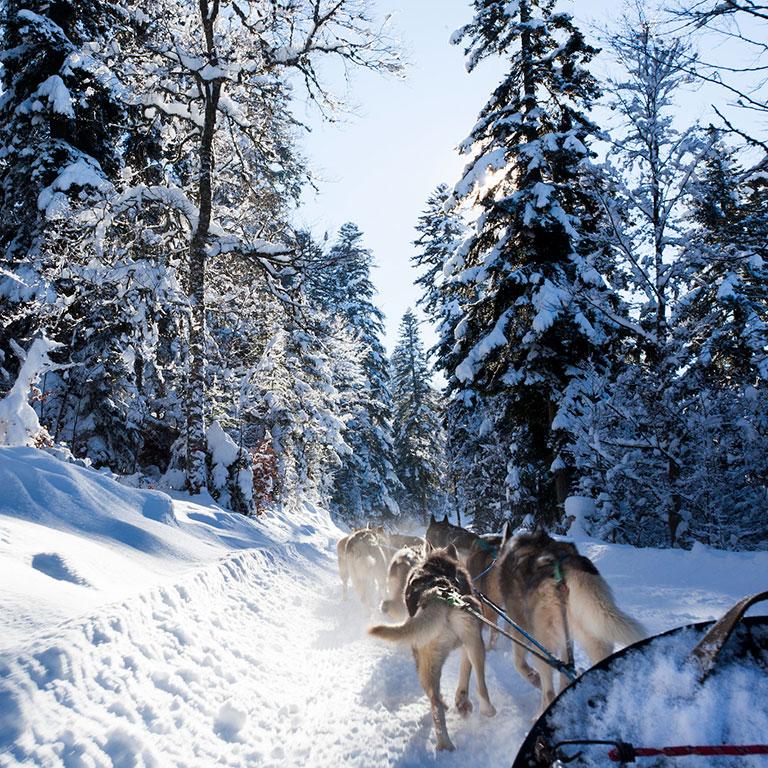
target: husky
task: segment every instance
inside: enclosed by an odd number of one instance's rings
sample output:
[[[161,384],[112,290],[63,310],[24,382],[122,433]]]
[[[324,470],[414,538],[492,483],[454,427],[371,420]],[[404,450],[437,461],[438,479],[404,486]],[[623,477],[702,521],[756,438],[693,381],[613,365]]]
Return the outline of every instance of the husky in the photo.
[[[343,588],[343,595],[346,600],[347,592],[347,580],[350,580],[361,601],[368,609],[372,609],[378,602],[377,595],[384,595],[387,569],[387,559],[381,546],[385,535],[383,528],[363,528],[353,532],[339,542],[337,546],[337,553],[339,557],[339,567]]]
[[[477,611],[481,608],[473,596],[470,576],[459,563],[456,548],[450,544],[446,549],[434,551],[410,572],[405,589],[405,602],[409,617],[401,625],[379,625],[368,628],[371,635],[389,641],[412,646],[421,685],[430,701],[431,712],[439,751],[455,749],[448,735],[445,719],[446,706],[441,697],[440,682],[442,667],[451,650],[461,647],[462,658],[455,704],[460,714],[467,715],[473,709],[467,693],[472,667],[476,671],[481,713],[490,717],[497,713],[490,701],[485,679],[485,648],[482,637],[480,621],[459,604],[457,598]]]
[[[644,627],[617,607],[610,587],[590,560],[579,554],[574,544],[554,540],[544,530],[512,536],[507,525],[502,535],[502,550],[500,558],[493,570],[494,592],[500,595],[510,617],[559,658],[564,659],[567,652],[566,628],[563,619],[563,599],[565,603],[568,632],[583,647],[593,665],[611,653],[615,644],[628,645],[647,636]],[[541,690],[540,714],[555,697],[552,667],[533,656],[534,671],[528,663],[525,649],[515,644],[515,666],[522,676]],[[567,677],[560,675],[561,688],[567,685]],[[562,579],[562,586],[558,586],[558,576]]]
[[[387,535],[388,544],[394,551],[404,547],[409,546],[415,548],[422,547],[425,542],[424,538],[409,534],[405,534],[397,532],[389,532]]]
[[[459,526],[449,523],[447,514],[442,521],[437,521],[434,516],[430,514],[430,521],[426,533],[426,539],[434,548],[444,548],[451,544],[455,545],[461,561],[465,565],[472,546],[480,537],[476,534]]]
[[[472,578],[475,587],[498,605],[502,603],[503,598],[498,589],[498,579],[494,578],[494,570],[498,564],[502,541],[501,535],[495,534],[485,534],[478,537],[473,543],[470,549],[466,566]],[[483,604],[483,613],[486,619],[494,625],[497,623],[498,616],[491,608]],[[489,637],[488,650],[494,649],[498,639],[498,632],[491,628]]]
[[[381,602],[380,611],[384,614],[395,619],[404,619],[407,614],[407,610],[405,602],[405,590],[408,577],[413,569],[432,551],[432,547],[422,539],[419,546],[403,546],[395,552],[389,564],[387,576],[387,598]]]

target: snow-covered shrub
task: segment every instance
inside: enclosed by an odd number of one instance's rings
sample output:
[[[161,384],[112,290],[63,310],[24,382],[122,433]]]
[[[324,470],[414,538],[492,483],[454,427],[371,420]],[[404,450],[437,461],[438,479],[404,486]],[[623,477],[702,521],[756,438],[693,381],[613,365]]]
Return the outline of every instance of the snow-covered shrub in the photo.
[[[226,434],[218,421],[214,421],[207,430],[208,464],[208,487],[212,496],[224,506],[236,512],[248,515],[254,513],[254,475],[251,457],[248,451],[238,446],[230,436]]]
[[[56,364],[49,359],[48,354],[62,345],[43,337],[35,340],[26,353],[16,381],[10,391],[0,402],[0,445],[17,446],[23,445],[41,447],[52,443],[51,437],[39,421],[37,414],[28,401],[29,392],[44,373],[55,368]]]

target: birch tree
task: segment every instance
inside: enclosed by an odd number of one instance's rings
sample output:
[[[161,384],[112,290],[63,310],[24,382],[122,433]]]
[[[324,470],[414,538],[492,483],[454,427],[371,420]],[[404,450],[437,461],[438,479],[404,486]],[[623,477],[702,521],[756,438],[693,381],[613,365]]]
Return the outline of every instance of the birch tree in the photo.
[[[128,188],[121,202],[124,206],[151,197],[182,212],[189,240],[185,263],[190,306],[187,370],[187,486],[194,493],[205,485],[206,282],[209,258],[227,252],[251,263],[278,294],[283,292],[291,244],[265,238],[273,233],[253,227],[243,208],[234,217],[219,195],[223,176],[235,186],[229,192],[243,200],[266,185],[264,163],[253,163],[253,156],[266,156],[275,150],[259,127],[268,122],[268,111],[283,108],[287,73],[292,70],[306,86],[309,98],[327,106],[333,98],[321,81],[317,69],[320,58],[334,58],[346,65],[395,72],[401,67],[384,32],[370,20],[365,3],[360,0],[292,0],[286,3],[269,0],[201,0],[197,3],[169,0],[147,7],[143,4],[127,4],[127,14],[134,31],[124,42],[127,75],[138,100],[163,135],[168,158],[159,185]],[[225,169],[236,167],[235,176]]]

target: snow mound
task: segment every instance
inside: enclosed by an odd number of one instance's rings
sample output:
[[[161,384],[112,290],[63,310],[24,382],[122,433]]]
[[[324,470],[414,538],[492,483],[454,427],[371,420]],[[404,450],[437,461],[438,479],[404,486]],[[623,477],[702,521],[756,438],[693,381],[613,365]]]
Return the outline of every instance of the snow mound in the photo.
[[[274,546],[276,540],[297,546],[326,547],[337,534],[326,513],[309,507],[292,521],[288,513],[280,513],[256,524],[243,516],[227,512],[204,498],[201,503],[181,497],[174,499],[164,493],[127,487],[106,474],[70,463],[31,447],[0,447],[0,645],[0,649],[15,647],[41,630],[154,587],[158,583],[242,549]]]

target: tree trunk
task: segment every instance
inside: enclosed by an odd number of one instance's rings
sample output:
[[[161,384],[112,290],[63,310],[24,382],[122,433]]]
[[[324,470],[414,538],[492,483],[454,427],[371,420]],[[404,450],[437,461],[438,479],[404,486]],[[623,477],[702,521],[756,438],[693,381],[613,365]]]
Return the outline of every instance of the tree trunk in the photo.
[[[682,520],[680,513],[682,502],[680,494],[673,490],[670,499],[671,503],[668,515],[668,523],[670,535],[670,544],[673,548],[677,543],[677,530]],[[673,459],[668,459],[668,478],[673,489],[679,476],[679,466]]]
[[[190,245],[189,290],[192,305],[189,336],[189,352],[188,361],[189,375],[187,419],[188,450],[187,461],[187,489],[194,494],[199,493],[207,486],[205,405],[206,401],[205,316],[205,284],[206,250],[209,235],[212,211],[213,140],[215,135],[218,103],[221,90],[220,80],[200,82],[205,94],[205,113],[200,144],[199,213],[197,225]],[[209,9],[207,0],[200,0],[201,20],[206,40],[209,61],[215,65],[217,61],[213,33],[213,28],[218,8],[217,2]]]

